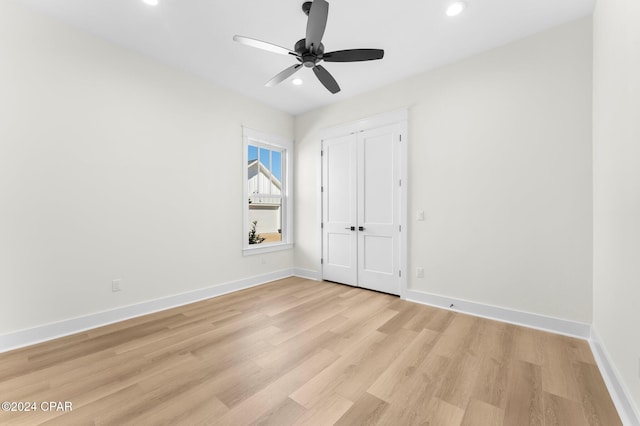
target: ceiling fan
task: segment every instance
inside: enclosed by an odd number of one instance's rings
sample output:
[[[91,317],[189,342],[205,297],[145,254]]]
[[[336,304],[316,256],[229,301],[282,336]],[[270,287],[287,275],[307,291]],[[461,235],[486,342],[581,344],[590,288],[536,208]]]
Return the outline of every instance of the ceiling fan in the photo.
[[[329,3],[325,0],[306,1],[302,6],[302,10],[308,17],[306,32],[306,38],[300,40],[296,43],[293,51],[289,49],[270,43],[247,37],[236,35],[233,38],[236,42],[275,53],[294,56],[299,63],[285,69],[266,83],[267,87],[275,86],[288,78],[296,72],[303,66],[311,68],[318,79],[333,94],[340,92],[339,85],[329,72],[319,63],[323,61],[328,62],[348,62],[365,61],[382,59],[385,51],[381,49],[350,49],[324,53],[324,46],[321,42],[324,34],[327,21]]]

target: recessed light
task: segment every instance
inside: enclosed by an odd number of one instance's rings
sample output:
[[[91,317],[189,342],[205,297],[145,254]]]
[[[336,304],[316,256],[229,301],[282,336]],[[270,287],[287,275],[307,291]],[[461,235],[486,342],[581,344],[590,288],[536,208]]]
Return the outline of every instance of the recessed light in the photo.
[[[152,6],[157,6],[158,4],[158,0],[141,0],[146,4]]]
[[[453,17],[459,15],[466,7],[466,3],[462,1],[458,1],[453,3],[447,8],[446,12],[447,16]]]
[[[292,80],[292,84],[298,86],[303,84],[303,80],[299,78],[296,78]]]

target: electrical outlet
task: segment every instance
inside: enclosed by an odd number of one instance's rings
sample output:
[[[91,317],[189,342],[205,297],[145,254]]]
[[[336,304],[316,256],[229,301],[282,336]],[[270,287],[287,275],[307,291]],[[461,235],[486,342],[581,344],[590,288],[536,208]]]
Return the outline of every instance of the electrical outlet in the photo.
[[[416,278],[424,278],[424,268],[420,267],[416,268]]]
[[[118,292],[122,290],[121,285],[122,280],[120,279],[116,279],[112,280],[112,292]]]

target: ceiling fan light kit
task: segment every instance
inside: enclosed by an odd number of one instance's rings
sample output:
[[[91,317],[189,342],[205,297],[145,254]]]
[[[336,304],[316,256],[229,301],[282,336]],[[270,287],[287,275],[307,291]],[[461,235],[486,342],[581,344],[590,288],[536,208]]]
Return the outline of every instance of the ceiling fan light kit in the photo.
[[[328,15],[329,3],[325,0],[306,1],[302,6],[302,10],[308,17],[306,32],[306,36],[294,44],[294,51],[271,43],[237,35],[233,37],[235,41],[253,47],[281,54],[294,56],[298,62],[279,73],[266,83],[266,87],[272,87],[287,79],[303,67],[311,68],[316,76],[326,89],[334,94],[340,91],[339,85],[330,73],[319,63],[323,61],[328,62],[351,62],[366,61],[382,59],[385,51],[381,49],[351,49],[324,53],[324,46],[321,41],[325,31]]]
[[[467,6],[465,2],[463,1],[457,1],[449,5],[446,11],[447,16],[452,17],[456,16],[463,12],[466,8]]]

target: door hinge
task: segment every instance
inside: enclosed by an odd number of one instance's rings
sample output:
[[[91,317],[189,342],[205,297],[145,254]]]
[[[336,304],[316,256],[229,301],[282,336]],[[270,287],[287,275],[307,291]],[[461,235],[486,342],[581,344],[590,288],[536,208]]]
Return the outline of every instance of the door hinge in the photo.
[[[321,151],[321,155],[322,157],[324,152],[322,149]]]
[[[321,264],[323,264],[323,258],[321,258]]]
[[[400,178],[399,183],[400,188],[402,185],[402,181]]]
[[[401,274],[401,270],[399,270],[399,277],[403,276]]]
[[[402,229],[400,224],[399,227],[399,232],[402,232]]]
[[[399,142],[402,142],[402,134],[399,134]]]
[[[324,192],[324,188],[325,187],[321,186],[321,192]]]
[[[321,228],[323,228],[323,223],[321,221]]]

